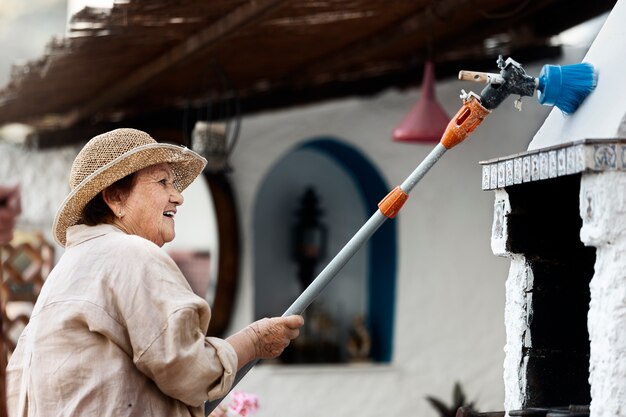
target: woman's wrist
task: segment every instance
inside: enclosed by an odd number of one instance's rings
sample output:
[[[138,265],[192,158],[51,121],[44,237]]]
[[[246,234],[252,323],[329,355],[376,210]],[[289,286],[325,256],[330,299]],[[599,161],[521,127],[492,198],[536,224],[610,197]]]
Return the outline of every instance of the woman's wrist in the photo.
[[[244,365],[257,358],[257,349],[256,347],[258,338],[253,329],[249,326],[232,335],[225,340],[233,346],[238,358],[238,368],[241,369]]]

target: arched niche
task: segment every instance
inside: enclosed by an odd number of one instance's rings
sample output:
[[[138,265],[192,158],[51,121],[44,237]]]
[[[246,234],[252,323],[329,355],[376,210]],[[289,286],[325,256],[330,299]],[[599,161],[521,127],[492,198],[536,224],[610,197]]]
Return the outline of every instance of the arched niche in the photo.
[[[300,293],[300,288],[295,277],[297,265],[291,257],[291,231],[299,200],[306,187],[313,185],[320,197],[320,207],[323,211],[322,220],[328,229],[328,244],[327,255],[317,267],[316,274],[322,269],[375,211],[378,203],[390,189],[375,166],[356,148],[336,138],[324,137],[310,140],[293,149],[276,162],[261,183],[254,206],[254,246],[255,316],[281,315]],[[391,361],[397,260],[395,221],[384,223],[366,244],[354,256],[323,292],[319,299],[334,300],[336,308],[347,310],[362,309],[372,341],[370,357],[374,362],[387,362]]]
[[[184,191],[185,203],[180,207],[176,222],[177,238],[165,247],[185,273],[183,254],[203,258],[206,252],[208,267],[202,262],[195,262],[201,270],[200,280],[208,279],[199,285],[192,284],[194,291],[205,298],[210,305],[212,314],[208,334],[212,336],[223,336],[229,324],[235,297],[239,272],[240,246],[240,235],[238,213],[231,185],[226,173],[216,173],[204,172]]]

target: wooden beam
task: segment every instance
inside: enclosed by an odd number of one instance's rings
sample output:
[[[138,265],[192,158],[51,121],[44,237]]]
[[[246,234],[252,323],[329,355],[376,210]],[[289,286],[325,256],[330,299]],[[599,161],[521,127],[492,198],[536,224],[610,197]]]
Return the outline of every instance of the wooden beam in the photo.
[[[375,54],[404,37],[420,30],[424,31],[424,57],[427,51],[429,32],[437,26],[442,24],[444,18],[463,12],[459,8],[465,3],[458,0],[440,0],[427,8],[421,7],[405,19],[392,25],[388,28],[363,40],[358,40],[348,45],[336,49],[294,70],[286,78],[293,84],[299,84],[299,80],[306,80],[310,82],[312,78],[321,73],[337,74],[358,60],[364,55]],[[495,24],[504,27],[513,20],[540,8],[547,3],[553,3],[561,0],[545,0],[539,4],[530,3],[510,18],[497,21],[491,20],[488,25],[479,20],[472,22],[472,29],[463,35],[465,42],[469,36],[474,39],[478,47],[482,47],[480,41],[494,32],[493,28]],[[458,49],[458,39],[447,39],[444,44],[437,44],[438,39],[432,39],[433,45],[439,50],[445,51]],[[416,49],[416,54],[420,53]]]
[[[59,117],[59,128],[67,128],[104,108],[108,107],[120,102],[129,97],[142,85],[152,80],[173,66],[178,64],[196,53],[209,47],[222,38],[232,33],[238,29],[253,22],[261,16],[289,0],[251,0],[226,15],[214,23],[135,71],[127,75],[110,88],[104,91],[92,100],[64,115]]]
[[[253,92],[242,97],[241,107],[244,115],[252,115],[261,112],[274,111],[349,97],[370,97],[390,88],[404,89],[417,86],[421,80],[423,68],[420,64],[408,59],[404,65],[400,65],[394,70],[387,73],[373,76],[360,75],[355,77],[350,81],[333,81],[322,85],[306,84],[298,87],[285,83],[272,85],[272,89],[264,92]],[[39,130],[28,138],[28,143],[39,149],[53,148],[71,144],[83,143],[95,135],[120,127],[131,127],[146,131],[158,139],[184,144],[182,121],[184,117],[189,118],[188,126],[193,126],[196,120],[195,112],[186,115],[185,110],[177,107],[171,107],[138,114],[125,115],[123,119],[112,122],[99,121],[96,125],[89,122],[80,122],[64,130]],[[456,78],[459,70],[464,69],[491,71],[495,68],[495,57],[485,57],[468,52],[467,56],[457,56],[455,60],[445,59],[437,63],[437,79]],[[535,46],[511,50],[511,55],[524,64],[549,59],[555,59],[562,53],[559,46]]]
[[[375,52],[384,48],[405,36],[421,29],[429,29],[435,22],[439,13],[446,15],[453,12],[454,8],[458,7],[459,0],[441,0],[436,3],[437,14],[430,8],[425,8],[421,4],[418,10],[407,18],[394,24],[389,28],[371,36],[336,49],[318,58],[313,62],[308,62],[303,66],[293,70],[287,78],[294,79],[309,79],[322,71],[332,73],[336,69],[344,68],[354,62],[356,58],[362,55]],[[425,40],[428,36],[428,30],[425,30]]]

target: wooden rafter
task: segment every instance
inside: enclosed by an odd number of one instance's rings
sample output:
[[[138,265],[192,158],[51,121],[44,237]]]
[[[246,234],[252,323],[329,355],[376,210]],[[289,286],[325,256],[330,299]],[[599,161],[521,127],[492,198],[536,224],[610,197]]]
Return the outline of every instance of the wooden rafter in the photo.
[[[17,68],[10,84],[0,91],[0,123],[19,122],[29,124],[35,129],[28,139],[37,146],[46,147],[79,141],[111,128],[132,125],[139,128],[180,131],[181,105],[196,106],[209,97],[213,106],[219,105],[219,83],[212,83],[210,88],[198,88],[198,79],[206,77],[205,66],[217,58],[237,96],[243,115],[348,96],[369,96],[390,87],[403,88],[416,85],[431,41],[438,77],[452,77],[461,69],[492,69],[498,53],[510,55],[524,64],[556,55],[558,48],[548,45],[548,39],[564,27],[610,9],[616,0],[600,0],[590,6],[582,0],[416,0],[409,2],[389,2],[385,0],[331,0],[325,1],[287,0],[187,1],[152,2],[130,1],[127,5],[118,5],[106,16],[88,15],[84,22],[95,22],[98,28],[50,45],[43,57]]]
[[[371,54],[392,44],[399,39],[421,29],[427,31],[436,18],[432,8],[422,8],[411,15],[402,21],[397,23],[392,27],[368,38],[358,41],[339,50],[335,50],[322,57],[318,58],[314,63],[308,63],[303,67],[293,71],[294,77],[297,73],[299,78],[309,78],[321,72],[332,72],[337,69],[345,67],[357,61],[359,57],[365,54]],[[449,14],[459,4],[458,0],[442,0],[436,3],[436,7],[439,13]]]
[[[114,105],[126,99],[142,85],[152,80],[170,68],[182,62],[197,53],[208,48],[224,37],[259,19],[265,14],[286,2],[288,0],[251,0],[226,15],[211,25],[172,48],[154,60],[144,65],[118,82],[113,86],[100,94],[90,101],[64,115],[58,116],[59,126],[56,128],[67,128],[107,107]]]

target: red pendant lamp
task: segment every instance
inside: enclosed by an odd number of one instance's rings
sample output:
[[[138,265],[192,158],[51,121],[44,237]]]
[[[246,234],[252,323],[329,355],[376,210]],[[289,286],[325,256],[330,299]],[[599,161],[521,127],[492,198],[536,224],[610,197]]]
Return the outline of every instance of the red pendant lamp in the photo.
[[[425,62],[424,73],[422,83],[422,92],[418,101],[397,127],[393,131],[393,140],[402,142],[419,143],[435,143],[439,142],[448,124],[450,119],[441,106],[436,100],[435,93],[435,86],[434,65],[430,60]]]

